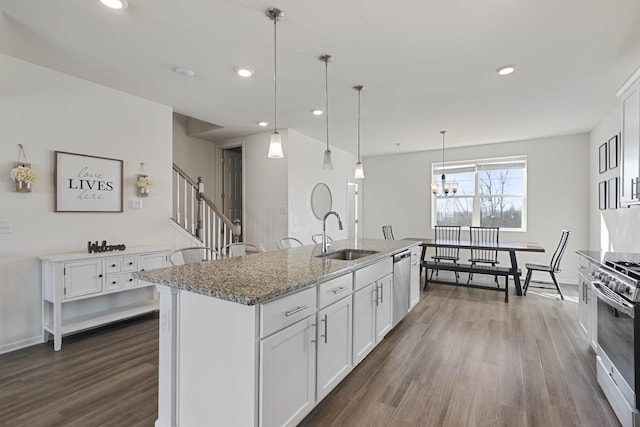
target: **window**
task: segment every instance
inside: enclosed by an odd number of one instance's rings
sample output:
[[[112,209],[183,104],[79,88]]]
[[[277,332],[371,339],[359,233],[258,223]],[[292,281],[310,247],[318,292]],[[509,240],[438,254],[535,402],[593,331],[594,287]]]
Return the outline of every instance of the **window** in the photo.
[[[495,226],[514,231],[526,231],[526,156],[510,158],[489,159],[465,162],[446,162],[443,169],[442,164],[432,164],[432,180],[441,186],[441,174],[445,173],[447,182],[455,182],[459,185],[456,195],[450,192],[448,196],[441,195],[433,196],[432,224],[437,225],[484,226]]]

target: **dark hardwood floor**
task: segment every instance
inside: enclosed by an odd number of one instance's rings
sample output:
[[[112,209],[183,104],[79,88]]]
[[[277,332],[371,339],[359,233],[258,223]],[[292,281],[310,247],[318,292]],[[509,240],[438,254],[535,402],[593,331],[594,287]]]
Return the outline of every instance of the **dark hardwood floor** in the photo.
[[[413,311],[300,425],[310,426],[620,426],[595,380],[595,357],[577,326],[577,297],[575,287],[563,286],[567,301],[561,302],[554,294],[533,290],[524,298],[513,296],[506,305],[500,292],[433,285]],[[151,315],[64,338],[61,352],[54,352],[50,342],[0,356],[0,426],[152,426],[157,416],[157,315]]]

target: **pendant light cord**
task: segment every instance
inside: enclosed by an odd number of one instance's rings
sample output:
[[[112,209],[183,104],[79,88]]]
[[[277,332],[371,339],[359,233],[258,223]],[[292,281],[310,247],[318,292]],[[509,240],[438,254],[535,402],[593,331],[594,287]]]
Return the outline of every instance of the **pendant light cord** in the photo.
[[[444,175],[445,152],[445,135],[446,131],[441,131],[441,132],[443,136],[443,140],[442,145],[443,143],[442,154],[442,170]]]
[[[360,162],[361,161],[360,156],[360,126],[361,106],[361,88],[359,88],[358,91],[358,118],[357,116],[358,122],[358,130],[357,134],[358,148],[358,162]]]
[[[325,60],[325,89],[326,109],[325,107],[326,113],[326,132],[327,150],[329,150],[329,105],[328,82],[328,63],[329,61],[328,56]]]
[[[274,133],[277,132],[277,51],[276,47],[277,39],[277,17],[273,18],[274,24]]]

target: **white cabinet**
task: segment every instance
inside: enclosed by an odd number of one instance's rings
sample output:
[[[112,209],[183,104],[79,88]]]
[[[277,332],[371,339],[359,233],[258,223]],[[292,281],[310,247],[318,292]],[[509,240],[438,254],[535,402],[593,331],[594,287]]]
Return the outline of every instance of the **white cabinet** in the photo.
[[[590,273],[597,267],[591,263],[585,257],[579,256],[578,274],[579,294],[578,309],[579,323],[582,330],[586,335],[592,348],[597,351],[597,299],[591,287]]]
[[[318,402],[322,399],[351,371],[352,363],[352,321],[353,309],[352,297],[349,295],[341,300],[319,311],[317,315],[317,395]]]
[[[640,168],[640,83],[637,81],[640,76],[640,69],[625,83],[618,95],[621,99],[622,107],[622,118],[620,176],[620,201],[621,205],[635,204],[640,203],[640,190],[639,186]]]
[[[421,246],[415,246],[411,248],[411,260],[410,283],[410,291],[409,295],[410,299],[410,309],[411,309],[420,302],[420,261],[422,250]]]
[[[383,262],[355,271],[355,289],[358,289],[353,298],[353,362],[354,366],[364,359],[375,346],[386,334],[391,329],[392,321],[392,291],[393,279],[391,273],[393,267],[391,259],[389,263]],[[366,285],[363,284],[375,278],[376,280]]]
[[[75,298],[102,292],[103,288],[103,264],[101,259],[89,259],[87,260],[75,261],[64,263],[63,268],[63,295],[64,299],[69,300]]]
[[[51,333],[54,337],[54,350],[61,350],[62,335],[153,311],[158,309],[158,300],[153,287],[147,282],[139,282],[132,274],[140,268],[157,268],[166,266],[168,250],[156,248],[137,248],[118,253],[98,254],[78,253],[41,257],[42,265],[42,290],[43,294],[42,317],[43,342],[47,342]]]
[[[260,344],[260,355],[262,367],[260,389],[261,427],[282,426],[295,426],[308,414],[315,404],[315,374],[316,364],[315,331],[314,316],[310,316],[262,340]]]

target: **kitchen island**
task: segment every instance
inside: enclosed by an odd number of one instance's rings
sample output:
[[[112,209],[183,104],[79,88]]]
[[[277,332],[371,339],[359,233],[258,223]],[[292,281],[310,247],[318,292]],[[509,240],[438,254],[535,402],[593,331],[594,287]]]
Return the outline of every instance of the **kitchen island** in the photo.
[[[343,249],[356,249],[375,253],[361,253],[361,258],[350,260],[321,257],[321,244],[141,272],[137,274],[139,278],[156,284],[160,295],[160,343],[158,427],[213,425],[236,426],[270,426],[295,425],[341,381],[384,337],[391,328],[393,288],[393,255],[408,250],[416,257],[421,253],[417,241],[363,239],[356,242],[336,241],[328,251],[335,253]],[[411,289],[419,289],[418,274],[412,274]]]

